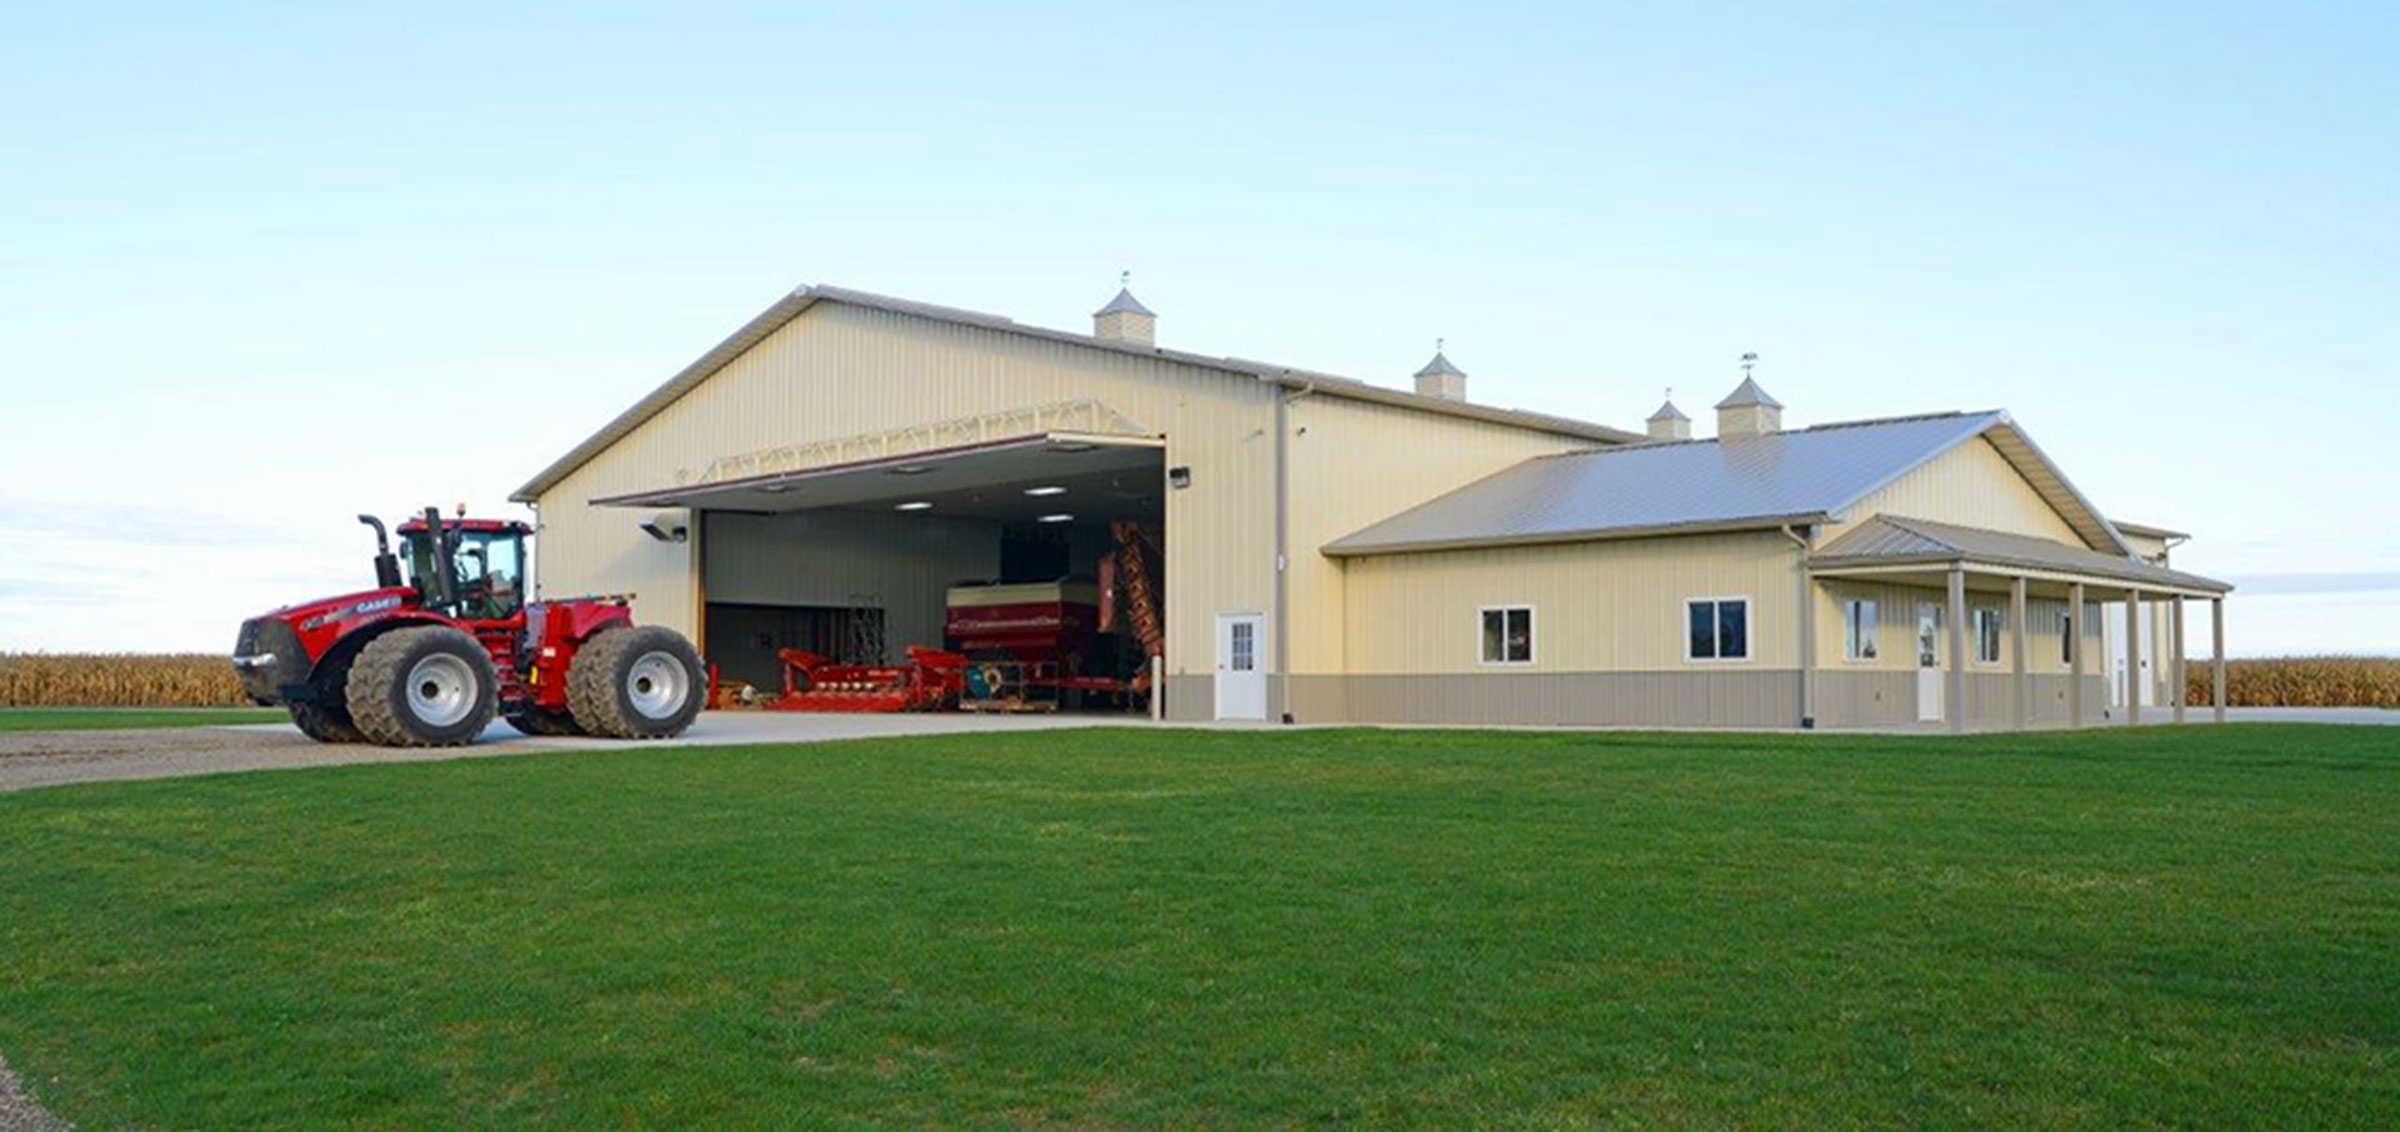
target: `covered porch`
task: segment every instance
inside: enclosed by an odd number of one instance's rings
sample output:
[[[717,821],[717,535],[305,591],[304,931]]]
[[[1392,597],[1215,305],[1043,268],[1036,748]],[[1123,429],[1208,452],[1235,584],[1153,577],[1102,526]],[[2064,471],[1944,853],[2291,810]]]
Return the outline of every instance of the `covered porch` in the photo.
[[[2213,720],[2226,720],[2224,583],[2140,561],[2030,536],[1880,515],[1810,555],[1806,574],[1810,589],[1832,591],[1865,586],[1910,595],[1912,631],[1904,659],[1912,666],[1917,725],[1952,730],[2091,726],[2104,722],[2140,723],[2155,682],[2161,710],[2176,724],[2187,721],[2186,606],[2194,600],[2211,603]],[[2095,644],[2119,634],[2101,632],[2104,617],[2121,622],[2126,662],[2114,673]],[[1813,721],[1820,714],[1819,674],[1811,671],[1804,681],[1804,715]],[[1847,619],[1856,600],[1835,599],[1831,606]],[[2038,605],[2048,630],[2038,636],[2032,630]],[[1856,636],[1857,625],[1838,622],[1832,631]]]

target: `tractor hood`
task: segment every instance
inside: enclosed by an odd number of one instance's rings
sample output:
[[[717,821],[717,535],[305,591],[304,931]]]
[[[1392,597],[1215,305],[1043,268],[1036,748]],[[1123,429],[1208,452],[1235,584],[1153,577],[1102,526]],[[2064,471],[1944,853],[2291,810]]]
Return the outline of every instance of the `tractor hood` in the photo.
[[[281,607],[270,611],[259,618],[286,622],[303,631],[334,623],[398,609],[416,602],[417,592],[411,587],[390,587],[359,592]]]

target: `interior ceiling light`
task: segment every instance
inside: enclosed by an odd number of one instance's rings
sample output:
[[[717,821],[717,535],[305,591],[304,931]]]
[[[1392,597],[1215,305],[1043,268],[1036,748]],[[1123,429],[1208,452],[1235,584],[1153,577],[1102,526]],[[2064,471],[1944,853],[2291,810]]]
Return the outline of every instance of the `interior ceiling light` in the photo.
[[[910,512],[927,510],[933,507],[933,503],[929,501],[918,500],[899,503],[894,509],[905,512]]]
[[[1026,489],[1025,494],[1029,496],[1052,496],[1065,493],[1067,489],[1062,486],[1040,486]]]
[[[1040,516],[1037,522],[1044,523],[1062,523],[1072,521],[1075,516],[1065,513],[1057,513]]]

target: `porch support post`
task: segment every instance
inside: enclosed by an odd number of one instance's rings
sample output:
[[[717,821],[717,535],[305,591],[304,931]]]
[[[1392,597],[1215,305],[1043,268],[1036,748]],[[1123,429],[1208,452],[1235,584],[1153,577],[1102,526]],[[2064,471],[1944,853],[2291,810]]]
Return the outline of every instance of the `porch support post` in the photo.
[[[2011,602],[2009,616],[2012,633],[2012,651],[2014,660],[2013,701],[2013,723],[2018,731],[2029,727],[2030,703],[2029,661],[2025,626],[2027,613],[2027,580],[2021,575],[2011,581]]]
[[[1953,565],[1948,574],[1949,670],[1947,674],[1946,706],[1949,716],[1949,729],[1954,733],[1964,732],[1966,722],[1966,640],[1968,631],[1965,582],[1966,574],[1963,567]]]
[[[2218,724],[2225,724],[2227,716],[2227,667],[2224,620],[2225,603],[2222,597],[2211,598],[2213,647],[2212,688],[2213,721]]]
[[[2140,707],[2138,697],[2141,681],[2141,639],[2139,614],[2142,596],[2138,589],[2129,589],[2126,593],[2125,629],[2127,660],[2124,684],[2127,724],[2138,724],[2140,720]]]
[[[2177,595],[2172,600],[2171,620],[2172,654],[2171,688],[2172,696],[2172,720],[2178,724],[2186,723],[2188,692],[2187,694],[2185,615],[2186,602],[2183,596]]]
[[[2067,638],[2066,647],[2070,663],[2070,727],[2080,728],[2086,725],[2084,705],[2085,695],[2085,650],[2083,640],[2087,625],[2086,591],[2083,583],[2077,582],[2070,585],[2070,614],[2065,628]]]

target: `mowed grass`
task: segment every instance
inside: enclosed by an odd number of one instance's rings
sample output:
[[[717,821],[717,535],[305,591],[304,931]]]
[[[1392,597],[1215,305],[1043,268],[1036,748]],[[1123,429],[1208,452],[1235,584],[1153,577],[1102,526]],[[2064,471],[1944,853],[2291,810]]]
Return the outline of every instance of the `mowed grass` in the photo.
[[[235,708],[38,708],[0,707],[0,732],[165,728],[223,724],[261,723],[283,721],[290,717],[281,709]]]
[[[1626,1127],[2396,1127],[2400,1115],[2400,731],[2239,725],[1976,739],[1431,732],[1094,730],[769,748],[612,751],[50,789],[0,797],[0,1047],[43,1098],[85,1127],[1539,1128]]]

